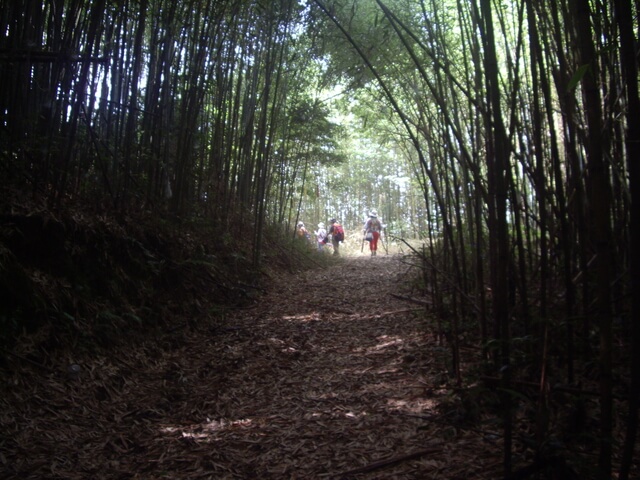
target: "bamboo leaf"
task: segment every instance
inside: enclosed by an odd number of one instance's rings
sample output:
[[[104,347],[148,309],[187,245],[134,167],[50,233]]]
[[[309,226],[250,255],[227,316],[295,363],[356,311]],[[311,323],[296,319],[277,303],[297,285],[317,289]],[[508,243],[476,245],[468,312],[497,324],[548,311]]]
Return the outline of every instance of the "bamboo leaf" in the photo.
[[[579,67],[578,69],[574,74],[569,82],[568,87],[568,91],[573,91],[580,82],[581,82],[585,75],[590,69],[590,65],[586,64]]]

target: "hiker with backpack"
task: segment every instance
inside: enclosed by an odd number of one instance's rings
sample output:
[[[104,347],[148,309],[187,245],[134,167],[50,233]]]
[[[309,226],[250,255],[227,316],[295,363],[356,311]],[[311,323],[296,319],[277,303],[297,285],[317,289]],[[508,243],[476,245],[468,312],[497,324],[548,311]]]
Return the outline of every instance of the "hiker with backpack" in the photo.
[[[300,221],[297,226],[297,234],[299,239],[308,241],[310,240],[310,236],[302,221]]]
[[[377,217],[377,213],[376,210],[372,210],[367,220],[364,225],[363,232],[365,239],[369,241],[371,256],[376,256],[377,252],[377,247],[378,241],[380,237],[380,233],[382,229],[382,225],[380,221]]]
[[[339,250],[340,242],[344,241],[344,230],[341,224],[336,221],[335,217],[330,220],[331,225],[328,232],[331,236],[331,239],[334,251],[333,254],[337,256],[339,255]]]
[[[324,223],[322,223],[322,222],[318,224],[318,230],[313,232],[316,235],[318,251],[322,251],[324,246],[327,242],[327,231],[326,231]]]

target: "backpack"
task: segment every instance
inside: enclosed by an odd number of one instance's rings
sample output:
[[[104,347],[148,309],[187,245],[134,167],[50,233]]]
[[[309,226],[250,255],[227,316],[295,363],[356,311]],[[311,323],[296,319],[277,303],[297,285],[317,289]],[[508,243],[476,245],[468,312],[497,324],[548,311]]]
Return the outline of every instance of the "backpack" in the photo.
[[[339,224],[338,225],[337,223],[333,225],[333,236],[336,240],[337,241],[344,241],[344,231],[343,227]]]

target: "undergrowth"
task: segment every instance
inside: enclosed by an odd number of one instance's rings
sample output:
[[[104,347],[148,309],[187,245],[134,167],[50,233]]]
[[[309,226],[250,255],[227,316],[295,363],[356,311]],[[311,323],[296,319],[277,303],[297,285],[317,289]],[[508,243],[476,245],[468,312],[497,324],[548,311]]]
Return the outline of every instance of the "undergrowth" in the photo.
[[[125,342],[180,328],[188,328],[199,322],[217,323],[229,309],[241,308],[257,300],[272,276],[308,268],[322,267],[336,260],[315,253],[310,245],[295,241],[276,227],[267,227],[260,250],[261,254],[256,265],[252,235],[241,235],[231,227],[222,229],[218,223],[200,218],[193,220],[159,218],[152,215],[118,216],[96,215],[80,210],[56,214],[45,209],[17,208],[13,206],[0,212],[0,347],[6,355],[22,355],[44,365],[57,352],[72,349],[76,352],[110,349]]]

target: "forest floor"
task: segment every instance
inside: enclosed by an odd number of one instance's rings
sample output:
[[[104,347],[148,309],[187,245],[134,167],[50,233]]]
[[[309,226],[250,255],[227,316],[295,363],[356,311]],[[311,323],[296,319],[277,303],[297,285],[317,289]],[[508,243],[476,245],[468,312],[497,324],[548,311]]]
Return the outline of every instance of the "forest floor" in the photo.
[[[0,477],[10,479],[246,479],[354,479],[499,478],[502,447],[497,435],[451,426],[440,408],[453,390],[446,387],[445,351],[436,343],[434,321],[422,306],[406,301],[414,274],[409,257],[399,255],[347,257],[329,268],[272,276],[265,293],[252,305],[227,311],[222,322],[178,328],[146,343],[115,348],[111,353],[85,357],[76,371],[47,370],[17,359],[4,380],[0,412]]]

